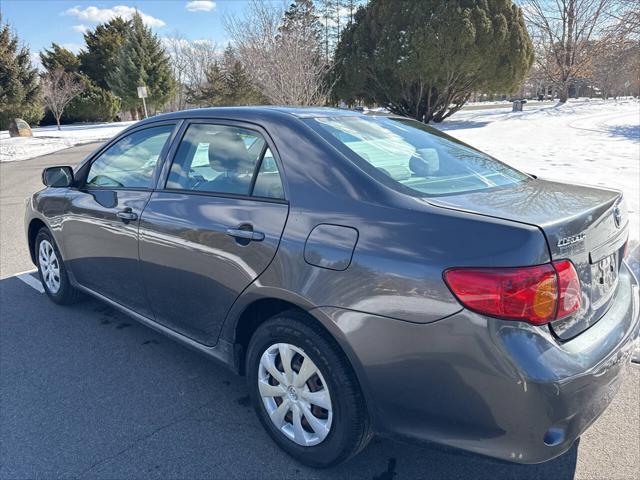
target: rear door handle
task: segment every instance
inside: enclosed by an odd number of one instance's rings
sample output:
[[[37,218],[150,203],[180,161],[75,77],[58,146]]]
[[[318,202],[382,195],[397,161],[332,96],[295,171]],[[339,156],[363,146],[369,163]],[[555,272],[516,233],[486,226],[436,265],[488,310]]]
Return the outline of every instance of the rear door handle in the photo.
[[[138,216],[137,213],[133,212],[131,208],[126,208],[116,213],[116,216],[126,222],[138,220]]]
[[[240,239],[252,241],[263,241],[265,237],[264,233],[246,229],[234,228],[228,228],[226,231],[227,235]]]

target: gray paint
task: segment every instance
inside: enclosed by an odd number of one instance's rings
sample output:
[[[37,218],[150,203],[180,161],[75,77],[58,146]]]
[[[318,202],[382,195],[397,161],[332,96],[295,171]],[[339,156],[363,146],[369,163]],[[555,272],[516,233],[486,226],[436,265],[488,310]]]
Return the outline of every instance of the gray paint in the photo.
[[[346,226],[321,224],[314,227],[305,243],[304,250],[304,259],[309,265],[340,271],[346,270],[349,267],[358,238],[358,230]]]
[[[614,191],[559,184],[532,178],[516,187],[427,199],[397,190],[373,179],[306,126],[301,118],[316,115],[358,115],[348,111],[269,108],[224,108],[178,112],[140,122],[113,139],[149,125],[172,123],[176,128],[156,167],[153,190],[102,189],[88,192],[81,184],[94,153],[73,171],[78,183],[67,189],[49,188],[35,194],[26,209],[27,228],[37,218],[50,228],[77,285],[158,330],[237,369],[239,359],[235,336],[236,321],[253,302],[267,298],[283,299],[309,312],[337,341],[354,366],[377,431],[431,440],[513,461],[539,462],[562,453],[609,402],[638,326],[637,284],[622,264],[617,289],[602,311],[584,312],[564,325],[538,327],[484,317],[463,309],[442,281],[442,271],[452,266],[505,267],[542,264],[566,255],[578,266],[585,284],[589,255],[622,248],[628,227],[611,224],[612,207],[620,195]],[[285,201],[170,191],[162,189],[186,120],[219,122],[258,130],[267,138],[284,180]],[[560,253],[552,244],[557,238],[578,233],[585,228],[590,242]],[[226,234],[226,229],[250,224],[265,240],[247,243]],[[126,223],[115,214],[129,206],[139,219]],[[330,225],[348,227],[337,232]]]

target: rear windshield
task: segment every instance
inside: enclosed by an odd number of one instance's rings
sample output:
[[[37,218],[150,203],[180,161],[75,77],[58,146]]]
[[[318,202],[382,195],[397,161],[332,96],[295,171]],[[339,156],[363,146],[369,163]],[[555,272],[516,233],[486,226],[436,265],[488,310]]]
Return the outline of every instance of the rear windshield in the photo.
[[[513,184],[526,180],[528,176],[452,138],[433,128],[413,120],[382,117],[347,116],[313,118],[308,120],[309,125],[338,148],[357,155],[356,160],[365,161],[386,177],[385,182],[389,179],[421,195],[447,195]]]

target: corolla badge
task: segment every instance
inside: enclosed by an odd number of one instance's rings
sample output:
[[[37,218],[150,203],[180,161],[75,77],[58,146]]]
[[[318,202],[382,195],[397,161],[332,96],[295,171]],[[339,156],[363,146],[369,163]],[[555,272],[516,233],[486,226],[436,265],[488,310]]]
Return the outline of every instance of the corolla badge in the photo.
[[[564,247],[575,244],[576,243],[584,241],[586,237],[586,233],[579,233],[579,234],[559,239],[557,245],[559,247]]]

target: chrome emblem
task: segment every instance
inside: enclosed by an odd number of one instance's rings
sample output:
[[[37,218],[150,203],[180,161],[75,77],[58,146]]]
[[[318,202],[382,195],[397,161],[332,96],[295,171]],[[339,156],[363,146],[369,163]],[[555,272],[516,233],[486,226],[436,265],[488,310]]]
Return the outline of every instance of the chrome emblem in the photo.
[[[297,402],[299,398],[298,394],[295,388],[296,387],[290,386],[287,389],[287,393],[290,400],[294,402]]]
[[[560,247],[564,247],[572,245],[576,243],[584,241],[586,237],[586,233],[581,233],[576,235],[562,238],[558,240],[557,246]]]
[[[616,206],[613,211],[613,215],[614,221],[616,228],[620,228],[622,221],[622,213],[621,209],[617,206]]]

